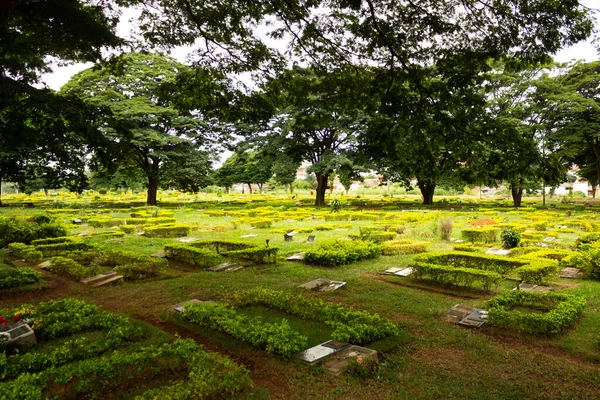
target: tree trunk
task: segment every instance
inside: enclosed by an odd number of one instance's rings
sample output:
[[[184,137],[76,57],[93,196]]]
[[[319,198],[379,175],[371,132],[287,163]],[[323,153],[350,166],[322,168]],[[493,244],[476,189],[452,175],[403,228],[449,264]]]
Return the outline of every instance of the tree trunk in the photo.
[[[284,184],[284,189],[286,194],[288,194],[288,184]]]
[[[592,198],[595,199],[596,197],[596,195],[597,185],[592,185]]]
[[[290,194],[291,194],[295,193],[293,192],[294,188],[294,183],[290,183],[289,186]]]
[[[515,186],[511,187],[511,191],[514,205],[514,207],[521,207],[522,198],[523,192],[523,188],[519,187],[513,187]]]
[[[262,194],[263,184],[261,183],[256,184],[258,185],[259,189],[259,194]]]
[[[242,194],[245,194],[245,186],[246,185],[242,184]]]
[[[327,187],[328,181],[328,175],[319,173],[316,175],[317,179],[317,186],[316,193],[315,206],[324,206],[325,204],[325,195]]]
[[[45,194],[46,197],[48,197],[49,193],[48,194],[48,189],[47,188],[43,188],[43,190]]]
[[[545,190],[546,188],[545,181],[542,187],[542,190],[543,204],[542,204],[545,208],[546,204],[546,194]]]
[[[390,196],[391,194],[391,181],[388,180],[387,183],[387,195]]]
[[[249,194],[252,195],[253,191],[252,193],[252,187],[250,183],[248,183],[249,190]]]
[[[422,182],[418,180],[417,179],[417,183],[420,190],[422,194],[423,200],[423,205],[429,205],[433,204],[433,198],[435,190],[436,184],[435,182],[429,181]]]
[[[148,176],[148,184],[147,201],[147,205],[150,206],[156,206],[157,204],[157,193],[159,181],[159,177],[157,176]]]
[[[0,205],[2,205],[2,176],[0,176]]]

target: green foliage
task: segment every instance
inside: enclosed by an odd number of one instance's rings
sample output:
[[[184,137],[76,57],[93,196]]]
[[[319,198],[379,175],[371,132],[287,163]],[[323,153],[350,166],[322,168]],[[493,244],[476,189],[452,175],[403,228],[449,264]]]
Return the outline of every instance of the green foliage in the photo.
[[[514,229],[504,229],[501,233],[501,238],[504,248],[509,249],[514,248],[518,246],[521,239],[521,233]]]
[[[244,261],[248,261],[257,264],[275,264],[277,261],[277,255],[279,248],[275,247],[254,247],[246,249],[229,251],[226,255],[234,260]]]
[[[359,234],[349,234],[348,237],[354,240],[369,241],[376,243],[381,243],[392,240],[397,236],[397,232],[379,232],[368,230],[361,230]]]
[[[399,330],[394,324],[378,315],[352,309],[315,299],[307,299],[301,296],[296,296],[279,291],[264,289],[256,289],[251,291],[236,294],[235,306],[258,305],[275,309],[304,318],[322,322],[333,327],[332,339],[339,341],[360,344],[369,343],[390,336],[399,334]]]
[[[194,266],[198,266],[204,268],[206,268],[217,265],[223,262],[223,258],[215,251],[194,247],[184,244],[164,245],[165,254],[167,258],[182,262]]]
[[[474,287],[478,286],[482,289],[487,291],[498,285],[502,278],[500,274],[496,272],[478,269],[440,265],[418,262],[414,262],[409,265],[414,269],[412,276],[418,279],[422,279],[426,278],[447,285],[460,285]]]
[[[119,228],[122,231],[126,234],[134,234],[136,231],[136,227],[133,225],[120,225]]]
[[[144,236],[151,237],[172,238],[188,236],[192,228],[190,225],[182,224],[163,224],[165,225],[147,226],[144,229]]]
[[[539,285],[545,283],[551,279],[556,278],[559,267],[557,261],[551,260],[546,260],[546,262],[533,262],[532,264],[521,267],[515,270],[515,272],[523,282],[537,284]]]
[[[360,379],[368,379],[378,377],[380,374],[380,367],[377,361],[370,357],[364,358],[359,356],[358,358],[352,359],[349,363],[344,369],[344,373],[350,376]]]
[[[337,199],[333,199],[330,203],[331,211],[332,213],[336,213],[341,211],[342,207],[342,203],[341,200]]]
[[[382,249],[382,254],[387,256],[402,254],[413,254],[422,253],[426,252],[428,247],[430,243],[426,241],[399,240],[398,240],[391,241],[383,242]]]
[[[191,321],[215,330],[225,332],[241,340],[246,341],[257,347],[262,347],[271,353],[276,353],[288,358],[305,348],[307,339],[291,328],[285,319],[279,324],[263,323],[260,317],[250,318],[238,313],[233,309],[222,305],[206,303],[199,303],[186,306],[183,316]]]
[[[582,265],[583,266],[587,267],[587,274],[589,278],[600,282],[600,242],[596,242],[591,245],[586,253],[585,261],[590,261]]]
[[[449,265],[454,267],[469,268],[496,272],[501,275],[505,275],[510,272],[519,267],[529,264],[529,261],[521,260],[509,259],[498,256],[483,254],[475,254],[468,252],[438,252],[434,253],[428,253],[420,254],[414,257],[414,261],[418,262],[422,262],[440,265]]]
[[[89,251],[97,249],[97,246],[87,243],[83,241],[69,241],[65,242],[52,244],[39,245],[35,246],[35,249],[42,252],[44,257],[48,257],[60,255],[65,252],[72,251]]]
[[[304,262],[312,265],[327,266],[334,266],[352,263],[364,259],[370,259],[378,257],[382,254],[381,246],[369,241],[354,240],[352,241],[344,241],[338,240],[336,241],[324,242],[305,252],[304,257]]]
[[[464,252],[478,252],[479,250],[478,248],[472,245],[464,244],[457,244],[453,245],[453,251]]]
[[[497,237],[498,229],[494,228],[480,227],[482,228],[470,229],[463,229],[461,232],[461,237],[466,240],[470,241],[471,243],[480,242],[488,243],[492,243],[497,241]]]
[[[450,240],[453,227],[453,222],[451,218],[444,218],[439,221],[438,226],[441,235],[441,239],[445,241],[449,241]]]
[[[498,297],[492,299],[487,302],[490,323],[505,328],[521,330],[533,334],[555,334],[572,325],[583,312],[587,302],[581,297],[562,293],[540,293],[516,290],[518,291],[509,291]],[[528,308],[539,311],[528,313],[511,309],[516,306]]]
[[[39,283],[41,278],[41,273],[29,268],[23,268],[25,267],[17,268],[11,267],[0,262],[0,290],[10,289],[16,287],[37,283]]]
[[[6,247],[9,243],[18,242],[29,244],[34,240],[51,237],[67,236],[67,231],[63,225],[56,223],[43,220],[39,223],[34,221],[32,222],[19,218],[12,218],[0,217],[0,248]]]
[[[50,260],[51,264],[49,268],[51,271],[59,275],[68,277],[76,280],[80,280],[84,278],[93,275],[96,271],[92,269],[88,269],[83,266],[75,261],[71,259],[66,257],[59,256],[57,257],[52,257]]]
[[[101,265],[113,266],[115,271],[129,279],[135,280],[158,276],[165,271],[167,264],[166,260],[130,251],[122,250],[108,250],[101,253]]]

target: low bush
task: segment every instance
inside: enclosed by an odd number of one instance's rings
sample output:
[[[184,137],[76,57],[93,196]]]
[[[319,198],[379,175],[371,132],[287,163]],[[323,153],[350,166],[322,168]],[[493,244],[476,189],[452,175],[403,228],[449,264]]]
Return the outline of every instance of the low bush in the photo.
[[[463,229],[461,232],[461,237],[466,240],[470,241],[472,243],[478,242],[491,243],[496,242],[497,240],[498,229],[494,228],[488,228],[483,227],[475,229]]]
[[[82,265],[71,259],[66,257],[62,257],[52,257],[50,260],[51,264],[48,268],[53,272],[59,275],[67,277],[78,280],[94,275],[94,272],[98,272],[86,268]]]
[[[262,322],[260,317],[251,318],[238,313],[235,309],[222,305],[207,303],[198,303],[186,306],[183,316],[190,321],[227,334],[258,347],[264,348],[270,353],[276,353],[289,358],[306,347],[307,339],[291,328],[284,318],[280,324]]]
[[[96,237],[123,237],[125,234],[125,232],[120,230],[119,231],[113,230],[107,230],[109,231],[96,232],[92,233],[91,236]]]
[[[42,275],[38,272],[30,268],[22,267],[16,268],[0,263],[0,290],[4,290],[27,285],[39,283]]]
[[[236,293],[234,301],[235,306],[257,305],[275,309],[307,319],[322,322],[335,328],[331,336],[333,340],[357,344],[364,344],[379,340],[386,337],[399,334],[398,328],[388,320],[377,315],[344,307],[338,304],[328,303],[318,299],[307,299],[300,295],[295,296],[284,292],[266,289],[257,289],[243,293]]]
[[[190,225],[182,224],[164,224],[166,225],[146,226],[144,229],[144,236],[150,237],[171,238],[182,237],[186,236],[190,233],[192,228]]]
[[[253,247],[245,249],[230,251],[227,254],[227,256],[234,260],[241,261],[247,261],[251,262],[255,264],[275,264],[277,261],[277,254],[279,249],[276,247]]]
[[[479,248],[472,245],[466,244],[457,244],[453,245],[453,251],[464,252],[478,252],[479,250]]]
[[[382,254],[387,256],[402,254],[414,254],[426,252],[430,242],[424,241],[400,240],[395,240],[391,241],[383,242],[382,249]]]
[[[528,265],[520,267],[514,271],[524,283],[541,284],[545,283],[552,279],[557,277],[557,273],[559,269],[558,262],[554,260],[545,260],[545,262],[534,262]]]
[[[362,231],[358,234],[349,234],[348,237],[354,240],[369,241],[376,243],[381,243],[392,240],[397,236],[396,232],[388,232],[382,231],[378,232],[374,231]]]
[[[419,262],[409,264],[415,270],[411,276],[418,279],[422,279],[426,278],[442,284],[451,285],[476,287],[477,286],[486,291],[498,285],[503,276],[496,272],[477,269],[438,265]]]
[[[85,251],[96,250],[97,246],[87,243],[83,241],[70,241],[66,242],[53,244],[39,245],[35,246],[35,249],[41,251],[44,257],[48,257],[57,256],[70,251]]]
[[[422,262],[439,265],[449,265],[455,267],[468,268],[492,271],[504,275],[522,266],[529,264],[529,262],[524,260],[509,259],[498,256],[483,254],[475,254],[468,252],[436,252],[434,253],[428,253],[420,254],[414,257],[414,262]]]
[[[35,246],[51,244],[68,243],[79,241],[81,239],[70,236],[65,236],[63,237],[50,238],[40,239],[32,240],[31,245]]]
[[[532,334],[556,334],[567,327],[571,326],[579,316],[583,313],[586,303],[582,297],[561,293],[543,293],[517,290],[507,292],[500,296],[487,301],[487,309],[489,313],[489,322],[500,327],[520,330]],[[517,306],[529,308],[536,312],[528,313],[512,309]]]
[[[133,225],[122,225],[118,228],[126,234],[134,234],[136,231],[136,227]]]
[[[352,263],[364,259],[370,259],[378,257],[382,254],[381,246],[369,241],[353,240],[355,241],[342,241],[339,240],[335,241],[325,242],[318,245],[313,249],[306,251],[304,255],[304,262],[312,265],[325,266],[334,266]]]
[[[223,258],[216,251],[199,248],[184,244],[164,245],[165,254],[167,258],[182,262],[194,266],[205,268],[217,265],[223,262]]]
[[[438,227],[441,237],[441,239],[445,241],[449,241],[450,240],[453,227],[453,222],[451,218],[442,218],[438,223]]]
[[[55,222],[50,218],[43,216],[45,218],[38,218],[34,217],[28,220],[20,218],[12,218],[0,217],[0,248],[6,247],[9,243],[20,242],[26,244],[30,244],[33,240],[54,237],[67,236],[67,229],[61,224]]]
[[[518,246],[521,239],[521,233],[514,229],[504,229],[501,233],[501,238],[504,248],[509,249],[514,248]]]

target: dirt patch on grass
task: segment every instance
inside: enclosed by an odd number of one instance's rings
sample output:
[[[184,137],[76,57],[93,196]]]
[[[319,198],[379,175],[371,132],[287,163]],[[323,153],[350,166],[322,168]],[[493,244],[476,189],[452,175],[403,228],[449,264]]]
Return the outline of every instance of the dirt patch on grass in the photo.
[[[478,219],[471,222],[470,223],[471,226],[477,227],[491,225],[497,224],[497,222],[492,219],[486,218],[482,219]]]

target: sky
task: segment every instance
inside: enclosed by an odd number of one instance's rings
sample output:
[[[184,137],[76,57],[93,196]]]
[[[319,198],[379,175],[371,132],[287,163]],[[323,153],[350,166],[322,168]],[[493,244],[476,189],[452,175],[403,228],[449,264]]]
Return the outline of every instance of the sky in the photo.
[[[575,60],[582,60],[586,62],[599,60],[600,56],[590,40],[582,42],[559,51],[554,57],[557,62],[567,62]],[[64,66],[55,66],[52,73],[42,75],[42,80],[50,89],[59,90],[74,74],[92,66],[92,63],[76,63],[76,64]],[[136,10],[125,10],[121,21],[117,27],[117,34],[122,37],[126,37],[130,36],[134,25],[129,19],[136,16]],[[596,29],[600,31],[600,0],[581,0],[581,3],[585,6],[596,9]],[[171,53],[172,56],[182,63],[186,63],[186,58],[191,48],[176,48]]]

